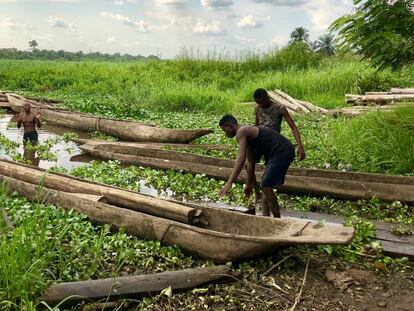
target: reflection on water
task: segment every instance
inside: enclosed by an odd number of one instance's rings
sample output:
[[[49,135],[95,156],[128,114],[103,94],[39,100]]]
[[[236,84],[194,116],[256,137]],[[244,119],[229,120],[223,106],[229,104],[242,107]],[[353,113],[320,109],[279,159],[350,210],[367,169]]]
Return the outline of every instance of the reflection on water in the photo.
[[[62,167],[70,171],[74,168],[84,164],[86,161],[72,161],[71,157],[75,155],[79,155],[81,151],[74,142],[59,142],[52,147],[50,151],[57,155],[57,161],[47,161],[38,159],[36,153],[29,148],[25,150],[23,144],[23,129],[17,129],[15,116],[8,114],[0,115],[0,133],[12,141],[19,143],[19,147],[16,151],[26,158],[34,161],[33,164],[42,168],[47,169],[56,166]],[[42,128],[37,130],[39,135],[39,145],[48,139],[62,135],[66,132],[71,132],[76,134],[82,138],[91,138],[87,133],[78,131],[71,129],[48,124],[43,121]],[[9,154],[8,156],[4,150],[0,150],[0,158],[12,159]],[[92,159],[90,157],[87,161],[88,162]]]

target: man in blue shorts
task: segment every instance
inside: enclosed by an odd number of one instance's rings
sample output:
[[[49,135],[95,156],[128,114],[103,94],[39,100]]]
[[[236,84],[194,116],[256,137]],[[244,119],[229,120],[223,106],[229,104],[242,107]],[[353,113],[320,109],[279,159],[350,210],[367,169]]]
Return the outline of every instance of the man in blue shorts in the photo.
[[[271,129],[262,127],[244,125],[240,126],[236,118],[230,115],[224,115],[219,123],[220,128],[224,131],[229,138],[236,137],[238,145],[238,156],[234,168],[228,181],[224,187],[220,191],[219,195],[224,196],[231,188],[233,184],[242,170],[247,159],[247,180],[245,192],[245,196],[250,196],[254,186],[255,179],[255,164],[264,156],[266,168],[261,181],[261,185],[263,196],[263,216],[270,216],[270,210],[274,217],[280,218],[280,213],[277,198],[273,190],[284,184],[285,176],[290,165],[293,161],[295,157],[295,151],[291,142],[279,133]]]

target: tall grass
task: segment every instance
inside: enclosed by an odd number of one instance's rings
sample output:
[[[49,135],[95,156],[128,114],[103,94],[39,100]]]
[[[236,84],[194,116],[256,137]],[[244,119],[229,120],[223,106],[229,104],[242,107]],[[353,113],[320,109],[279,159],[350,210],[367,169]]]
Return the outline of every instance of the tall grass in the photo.
[[[344,106],[344,94],[357,92],[370,89],[382,89],[389,86],[405,86],[414,85],[414,67],[410,67],[404,72],[376,72],[364,63],[355,60],[336,57],[319,59],[321,56],[310,56],[296,50],[290,51],[284,50],[280,52],[270,53],[260,57],[252,55],[242,60],[214,59],[195,59],[188,57],[183,57],[170,61],[157,61],[118,63],[31,61],[20,61],[0,60],[0,89],[6,89],[26,92],[38,96],[53,97],[64,100],[67,106],[83,111],[105,115],[140,119],[144,110],[173,111],[204,111],[220,113],[238,111],[240,102],[252,101],[252,93],[258,86],[270,89],[279,88],[300,99],[306,100],[327,108]],[[299,61],[303,55],[303,64]]]
[[[402,174],[414,174],[414,108],[401,108],[393,112],[379,113],[373,113],[351,120],[344,120],[334,123],[331,144],[334,146],[333,151],[332,158],[343,163],[355,163],[354,169],[371,172]]]

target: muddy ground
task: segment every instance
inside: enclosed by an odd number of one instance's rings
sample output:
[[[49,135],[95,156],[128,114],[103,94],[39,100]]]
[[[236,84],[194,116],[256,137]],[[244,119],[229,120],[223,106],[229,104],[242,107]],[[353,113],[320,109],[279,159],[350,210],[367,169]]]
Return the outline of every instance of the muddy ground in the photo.
[[[233,272],[228,283],[212,284],[182,293],[173,292],[171,297],[164,295],[158,295],[146,300],[146,306],[130,301],[123,304],[119,301],[112,309],[123,310],[274,310],[291,310],[297,300],[294,310],[325,310],[329,311],[344,310],[373,311],[381,310],[398,311],[414,311],[414,263],[407,263],[403,265],[378,265],[379,269],[373,268],[373,263],[368,260],[363,260],[350,264],[341,259],[313,251],[304,253],[295,251],[272,257],[274,263],[287,259],[271,271],[265,260],[258,260],[233,264]],[[132,266],[129,271],[124,271],[122,275],[134,274]],[[308,257],[309,261],[306,279],[303,283]],[[83,310],[91,310],[91,305],[83,307]],[[302,292],[299,300],[298,298],[302,287]],[[98,310],[102,310],[101,304]]]

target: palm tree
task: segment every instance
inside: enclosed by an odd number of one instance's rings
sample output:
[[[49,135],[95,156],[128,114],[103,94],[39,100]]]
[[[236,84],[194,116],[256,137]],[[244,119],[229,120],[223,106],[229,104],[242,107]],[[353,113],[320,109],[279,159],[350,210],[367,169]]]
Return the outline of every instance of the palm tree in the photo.
[[[38,45],[38,44],[36,40],[32,40],[28,42],[30,49],[31,47],[33,51]]]
[[[296,27],[292,32],[290,36],[291,39],[289,43],[302,42],[308,43],[309,41],[309,30],[303,27]]]
[[[318,52],[322,53],[326,55],[334,55],[336,51],[335,44],[335,38],[333,34],[328,33],[328,34],[321,35],[317,41],[318,45]]]
[[[317,52],[319,47],[319,42],[317,41],[313,41],[309,43],[309,45],[310,49],[314,52]]]

